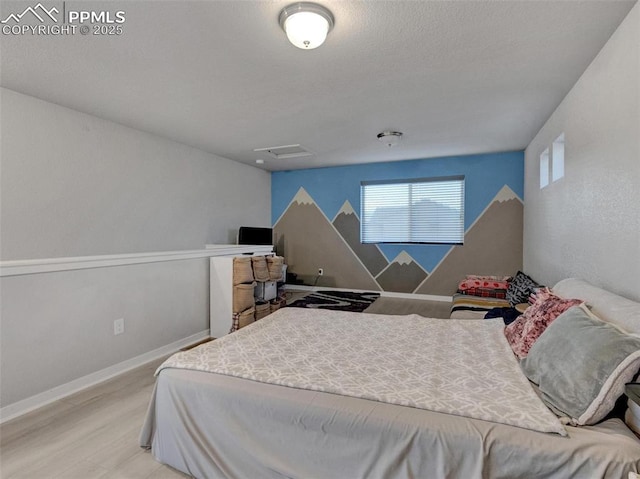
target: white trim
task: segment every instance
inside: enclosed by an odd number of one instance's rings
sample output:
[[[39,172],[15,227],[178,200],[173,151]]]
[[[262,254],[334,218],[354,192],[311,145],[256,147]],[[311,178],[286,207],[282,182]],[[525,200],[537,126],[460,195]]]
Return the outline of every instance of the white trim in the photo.
[[[206,245],[206,249],[194,250],[137,253],[129,254],[52,258],[4,261],[0,261],[0,277],[74,270],[149,263],[193,259],[217,256],[236,255],[248,253],[265,254],[273,253],[273,246],[266,245]]]
[[[452,299],[452,296],[434,295],[414,293],[388,292],[384,292],[380,295],[386,297],[391,297],[409,299],[414,299],[434,301],[444,302],[451,303]]]
[[[421,294],[394,292],[380,291],[362,290],[346,288],[337,288],[317,286],[312,286],[292,284],[286,284],[284,288],[288,291],[316,291],[320,290],[333,291],[341,291],[365,293],[380,293],[381,296],[385,297],[389,297],[409,299],[428,300],[433,301],[448,302],[452,302],[452,296],[446,296]]]
[[[0,424],[83,390],[98,384],[152,361],[173,353],[184,347],[210,337],[208,329],[151,351],[90,374],[53,388],[49,390],[0,408]]]

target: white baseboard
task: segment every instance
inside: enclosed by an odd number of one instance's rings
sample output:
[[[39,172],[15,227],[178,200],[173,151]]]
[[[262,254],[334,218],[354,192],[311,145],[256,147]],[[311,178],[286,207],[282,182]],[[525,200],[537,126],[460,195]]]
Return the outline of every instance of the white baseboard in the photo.
[[[381,296],[386,297],[391,297],[409,299],[414,299],[434,301],[444,302],[451,303],[452,299],[452,296],[431,295],[425,294],[410,293],[388,292],[381,292]]]
[[[410,299],[415,299],[435,301],[448,302],[452,302],[452,296],[445,296],[395,292],[377,291],[342,288],[336,288],[320,286],[311,286],[292,284],[286,284],[285,289],[289,291],[316,291],[320,290],[333,291],[344,291],[364,293],[371,292],[379,293],[382,297],[390,297]]]
[[[0,408],[0,424],[10,420],[80,391],[98,384],[154,360],[173,353],[184,347],[210,337],[208,329],[151,351],[90,374],[53,388],[49,390]]]

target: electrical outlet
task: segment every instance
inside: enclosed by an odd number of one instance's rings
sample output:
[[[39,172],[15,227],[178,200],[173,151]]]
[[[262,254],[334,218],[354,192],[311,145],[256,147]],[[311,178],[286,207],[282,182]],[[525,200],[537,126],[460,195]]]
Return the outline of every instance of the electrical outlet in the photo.
[[[318,271],[318,276],[323,276],[324,272],[323,268],[319,268]]]
[[[114,335],[118,335],[124,333],[124,318],[119,318],[121,319],[116,319],[113,324],[114,330]]]

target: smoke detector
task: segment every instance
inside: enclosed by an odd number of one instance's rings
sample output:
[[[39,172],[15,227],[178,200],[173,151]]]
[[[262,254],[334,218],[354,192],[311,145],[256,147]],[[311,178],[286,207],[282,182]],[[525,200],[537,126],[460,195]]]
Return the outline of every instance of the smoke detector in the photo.
[[[400,141],[403,135],[403,132],[393,131],[383,131],[377,135],[378,140],[379,140],[389,147],[396,146]]]

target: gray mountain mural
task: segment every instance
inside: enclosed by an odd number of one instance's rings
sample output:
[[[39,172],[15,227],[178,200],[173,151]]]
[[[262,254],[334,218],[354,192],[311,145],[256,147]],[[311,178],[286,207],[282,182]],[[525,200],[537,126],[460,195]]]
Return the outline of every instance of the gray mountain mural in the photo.
[[[361,245],[359,235],[360,221],[347,200],[332,222],[322,212],[304,188],[300,188],[291,203],[273,227],[278,253],[284,255],[290,271],[294,273],[307,284],[314,284],[318,269],[323,267],[325,274],[318,281],[317,286],[439,295],[450,295],[454,293],[460,280],[468,274],[513,275],[522,265],[523,203],[506,184],[466,233],[463,246],[454,246],[430,274],[426,271],[404,251],[389,264],[377,245]]]
[[[376,279],[384,291],[389,291],[407,293],[412,293],[427,277],[427,272],[415,262],[410,255],[402,251]]]
[[[416,289],[415,293],[438,295],[451,295],[456,291],[458,282],[468,274],[512,275],[522,268],[523,206],[522,202],[510,188],[505,185],[482,214],[465,234],[464,245],[452,247],[450,251],[424,282]]]
[[[300,188],[291,203],[274,226],[274,234],[279,254],[285,256],[289,271],[296,274],[308,284],[314,284],[319,267],[324,269],[324,275],[318,281],[317,286],[360,289],[367,290],[381,290],[379,285],[309,195],[304,188]]]
[[[388,264],[387,260],[376,245],[372,244],[364,244],[360,242],[360,221],[349,201],[345,202],[333,221],[333,225],[372,275],[374,276],[381,272]]]

